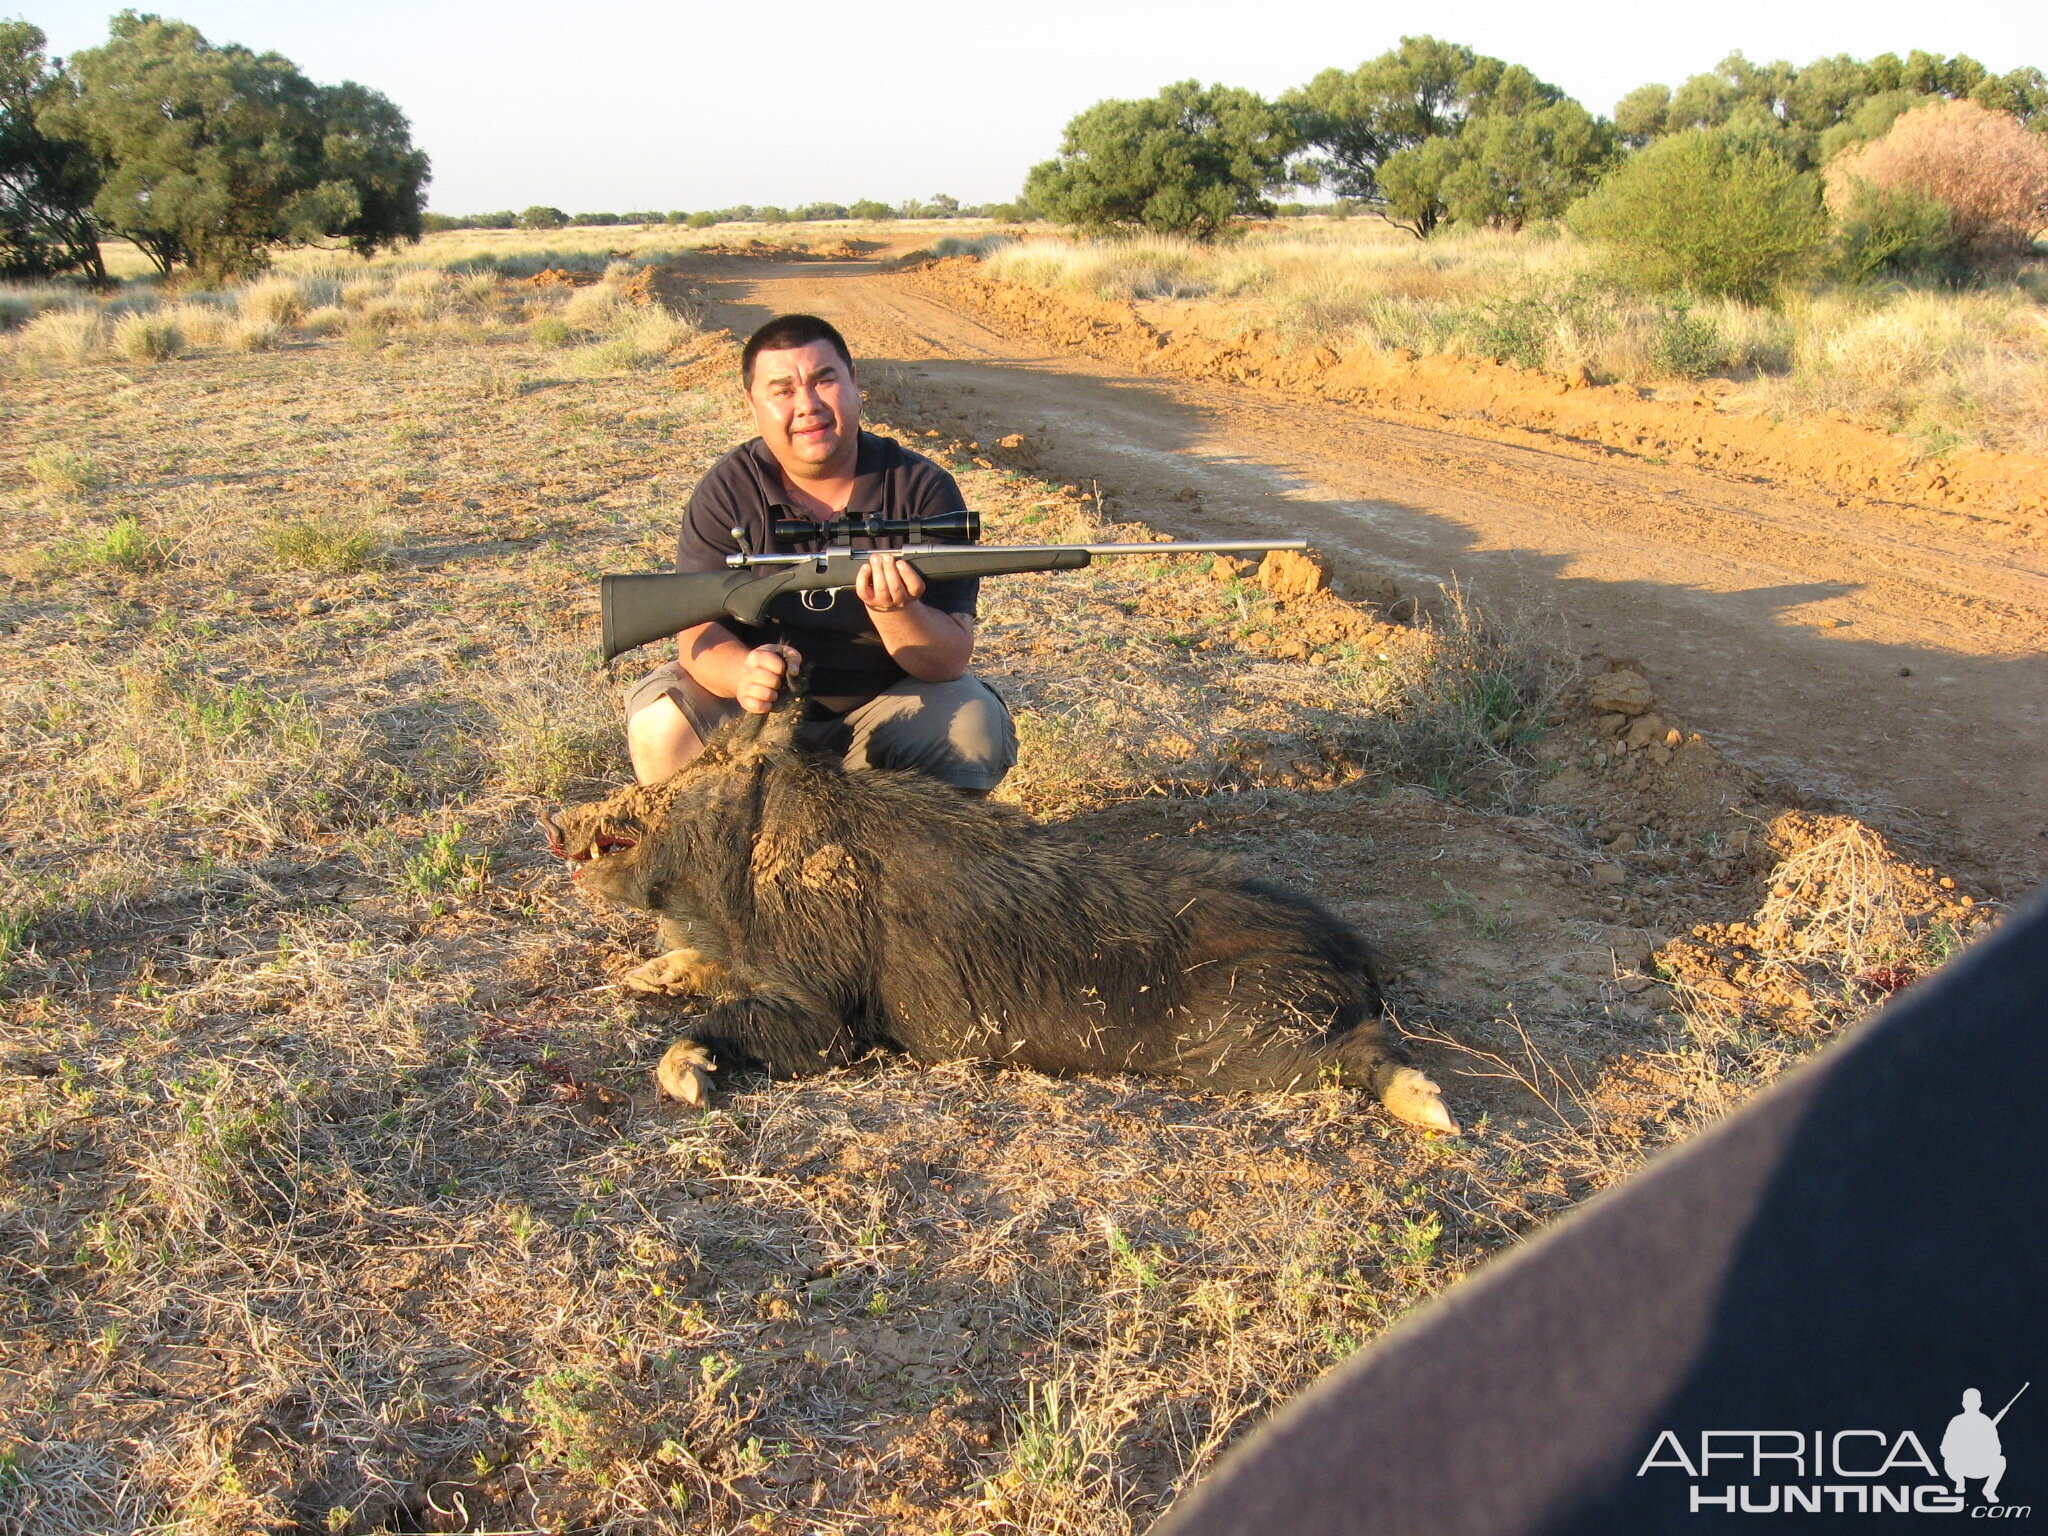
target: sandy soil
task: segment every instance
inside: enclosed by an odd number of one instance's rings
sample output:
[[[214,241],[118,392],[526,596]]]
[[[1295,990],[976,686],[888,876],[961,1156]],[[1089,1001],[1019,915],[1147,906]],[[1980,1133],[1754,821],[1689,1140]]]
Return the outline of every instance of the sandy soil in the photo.
[[[2048,858],[2048,660],[2048,551],[1973,538],[1967,530],[1876,517],[1817,496],[1676,467],[1598,461],[1378,419],[1358,409],[1279,398],[1266,391],[1143,374],[1004,333],[907,275],[867,262],[783,264],[714,257],[673,272],[717,322],[742,334],[772,312],[806,309],[835,319],[875,370],[927,414],[972,435],[1024,433],[1033,468],[1114,495],[1131,514],[1184,537],[1304,531],[1341,578],[1361,582],[1388,575],[1410,591],[1457,579],[1492,594],[1555,606],[1579,632],[1587,657],[1638,657],[1668,705],[1750,767],[1841,804],[2011,896],[2040,881]]]

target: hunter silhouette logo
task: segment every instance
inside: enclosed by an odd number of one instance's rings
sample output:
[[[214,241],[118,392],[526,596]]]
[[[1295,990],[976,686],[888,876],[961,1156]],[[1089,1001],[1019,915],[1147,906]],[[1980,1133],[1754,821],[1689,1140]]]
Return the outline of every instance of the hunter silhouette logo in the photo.
[[[1686,1506],[1691,1513],[1891,1513],[1954,1514],[1968,1510],[1970,1519],[2028,1520],[2032,1507],[2003,1501],[1999,1491],[2008,1466],[1999,1426],[2030,1385],[2024,1382],[1993,1416],[1983,1412],[1981,1391],[1973,1387],[1961,1392],[1961,1411],[1950,1418],[1938,1444],[1939,1465],[1914,1429],[1703,1429],[1691,1440],[1668,1428],[1660,1432],[1638,1469],[1637,1477],[1669,1469],[1691,1479]],[[1968,1483],[1980,1482],[1981,1502],[1971,1503]],[[1742,1480],[1713,1482],[1717,1476]]]
[[[1964,1494],[1966,1479],[1984,1479],[1983,1496],[1988,1503],[1999,1504],[1997,1489],[2007,1467],[1997,1426],[2030,1383],[2025,1383],[1996,1415],[1988,1418],[1981,1412],[1981,1393],[1972,1387],[1962,1394],[1962,1411],[1951,1420],[1940,1444],[1944,1468],[1958,1494]]]

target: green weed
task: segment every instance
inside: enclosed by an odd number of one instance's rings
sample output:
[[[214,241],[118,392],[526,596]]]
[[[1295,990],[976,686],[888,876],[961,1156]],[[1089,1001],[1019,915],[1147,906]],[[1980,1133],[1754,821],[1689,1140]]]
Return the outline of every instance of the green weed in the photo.
[[[383,548],[374,526],[364,515],[338,513],[293,519],[273,525],[266,536],[275,565],[327,574],[352,574],[377,562]]]

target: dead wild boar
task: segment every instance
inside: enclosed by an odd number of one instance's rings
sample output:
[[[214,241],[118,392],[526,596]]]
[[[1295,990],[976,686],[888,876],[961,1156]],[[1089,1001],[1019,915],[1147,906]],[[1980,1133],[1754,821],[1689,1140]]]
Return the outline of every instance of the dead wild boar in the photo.
[[[713,1001],[669,1049],[656,1073],[663,1091],[694,1105],[708,1101],[708,1071],[725,1062],[757,1064],[779,1078],[823,1070],[887,1046],[928,1062],[981,1058],[1056,1073],[1138,1073],[1212,1091],[1289,1089],[1331,1082],[1372,1090],[1395,1116],[1434,1130],[1458,1130],[1434,1083],[1411,1065],[1386,1026],[1372,953],[1360,935],[1312,899],[1239,875],[1211,858],[1154,845],[1107,848],[914,774],[847,770],[793,746],[797,705],[742,718],[717,731],[702,754],[670,779],[542,819],[584,893],[679,920],[692,933],[695,950],[666,956],[673,990],[707,994]]]

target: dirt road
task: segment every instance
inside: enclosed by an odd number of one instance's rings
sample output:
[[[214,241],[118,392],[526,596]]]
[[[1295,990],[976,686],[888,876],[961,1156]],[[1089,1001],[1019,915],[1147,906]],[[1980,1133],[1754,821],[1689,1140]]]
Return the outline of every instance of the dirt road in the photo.
[[[1025,433],[1041,473],[1117,493],[1129,514],[1182,537],[1305,532],[1339,575],[1383,573],[1421,593],[1454,577],[1494,601],[1540,602],[1560,612],[1584,655],[1632,656],[1645,665],[1670,715],[1757,769],[1838,800],[2010,895],[2042,880],[2048,856],[2048,555],[1838,508],[1819,498],[1689,470],[1573,457],[1381,421],[1359,411],[1246,389],[1130,372],[1001,333],[905,276],[863,262],[782,264],[729,259],[695,263],[681,278],[700,291],[715,321],[742,335],[775,311],[815,311],[843,327],[861,360],[929,416],[975,438]]]

